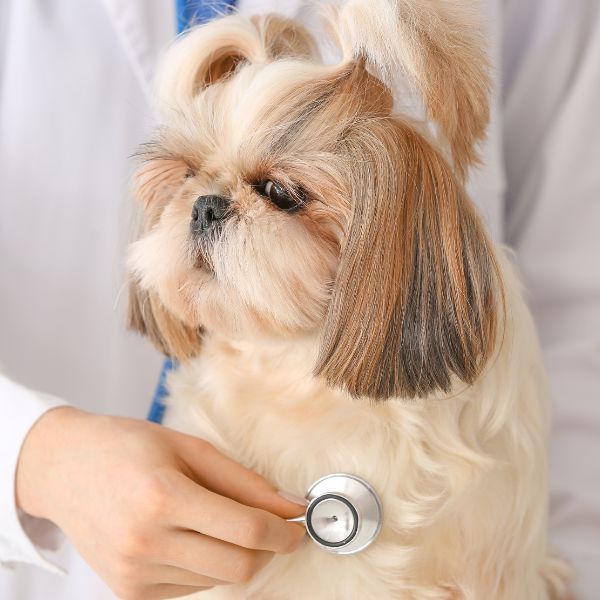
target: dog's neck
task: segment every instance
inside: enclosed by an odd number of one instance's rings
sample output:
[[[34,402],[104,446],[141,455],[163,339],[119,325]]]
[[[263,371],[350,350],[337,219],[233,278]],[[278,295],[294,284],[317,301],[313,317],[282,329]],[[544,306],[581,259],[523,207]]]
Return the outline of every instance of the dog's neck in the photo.
[[[260,370],[271,369],[299,377],[313,377],[313,371],[319,354],[319,334],[317,332],[291,337],[283,337],[252,335],[248,335],[232,337],[216,333],[208,333],[205,338],[205,350],[210,353],[219,354],[232,358],[241,365],[249,366],[255,364]]]

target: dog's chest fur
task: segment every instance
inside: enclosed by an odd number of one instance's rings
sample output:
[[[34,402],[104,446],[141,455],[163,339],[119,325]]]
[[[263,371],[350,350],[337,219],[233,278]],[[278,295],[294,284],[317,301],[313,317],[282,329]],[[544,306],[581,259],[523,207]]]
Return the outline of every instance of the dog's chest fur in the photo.
[[[337,471],[353,472],[384,489],[388,477],[385,462],[402,452],[392,447],[406,437],[406,426],[393,402],[379,404],[360,399],[353,399],[343,392],[331,389],[322,381],[310,376],[311,365],[314,360],[313,345],[310,341],[286,345],[252,344],[209,340],[201,356],[174,375],[169,382],[171,395],[168,417],[169,425],[207,439],[235,459],[256,470],[282,489],[303,496],[310,484],[323,475]],[[406,410],[417,411],[415,404]]]
[[[542,415],[534,369],[521,384],[523,392],[511,401],[513,414],[502,416],[511,423],[494,424],[493,406],[499,399],[498,382],[510,367],[503,356],[481,383],[442,400],[422,402],[395,400],[379,403],[353,398],[309,375],[317,347],[312,340],[283,344],[234,343],[208,338],[200,356],[169,377],[170,397],[166,425],[206,439],[231,457],[264,476],[281,489],[302,496],[313,481],[326,474],[341,471],[357,474],[370,482],[382,497],[385,518],[380,538],[367,551],[351,556],[331,555],[308,542],[292,555],[276,557],[248,586],[232,586],[211,590],[201,598],[281,600],[304,599],[370,599],[397,598],[406,600],[471,598],[460,591],[459,586],[484,589],[505,565],[493,565],[494,561],[524,560],[517,548],[496,552],[496,545],[508,544],[520,521],[533,519],[534,502],[542,502],[545,494],[543,469],[522,479],[519,468],[510,464],[522,444],[529,445],[528,434],[538,437]],[[526,562],[540,560],[540,540],[529,549]],[[543,598],[540,585],[532,580],[528,600]],[[539,438],[530,461],[542,460],[543,440]],[[519,493],[523,506],[508,506]],[[532,393],[528,406],[518,397]],[[486,559],[489,576],[480,572]],[[509,441],[517,431],[522,439]],[[525,529],[539,527],[526,521]]]

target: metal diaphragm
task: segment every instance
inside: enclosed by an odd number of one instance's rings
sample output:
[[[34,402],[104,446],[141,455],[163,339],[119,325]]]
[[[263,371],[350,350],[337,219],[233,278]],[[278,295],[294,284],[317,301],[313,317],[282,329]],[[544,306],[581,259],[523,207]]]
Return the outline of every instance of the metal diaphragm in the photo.
[[[289,520],[304,523],[312,541],[329,552],[340,554],[352,554],[363,550],[375,540],[380,531],[383,518],[383,511],[380,499],[374,489],[364,480],[354,475],[343,473],[335,473],[321,478],[311,486],[306,496],[308,503],[305,515]]]

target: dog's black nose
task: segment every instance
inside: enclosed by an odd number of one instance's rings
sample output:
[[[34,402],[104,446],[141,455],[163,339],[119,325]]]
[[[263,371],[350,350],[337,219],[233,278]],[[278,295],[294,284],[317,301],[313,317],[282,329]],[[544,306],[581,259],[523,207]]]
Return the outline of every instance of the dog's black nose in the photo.
[[[200,234],[206,232],[225,217],[229,211],[229,200],[225,197],[214,195],[205,195],[197,198],[194,204],[192,212],[191,228],[193,232]]]

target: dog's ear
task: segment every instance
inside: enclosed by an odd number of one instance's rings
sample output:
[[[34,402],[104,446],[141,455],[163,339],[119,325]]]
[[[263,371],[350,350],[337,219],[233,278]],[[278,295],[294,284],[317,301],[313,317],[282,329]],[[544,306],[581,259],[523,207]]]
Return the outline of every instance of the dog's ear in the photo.
[[[166,355],[183,361],[192,357],[199,351],[201,335],[200,330],[191,328],[166,309],[156,294],[144,289],[137,280],[132,279],[129,286],[128,327],[147,337],[159,351]]]
[[[300,57],[315,56],[317,46],[306,30],[293,21],[274,15],[255,17],[251,20],[232,15],[198,26],[180,37],[166,54],[157,77],[157,97],[162,108],[187,107],[199,92],[231,75],[241,63],[263,63],[273,59],[289,56]]]
[[[502,284],[493,251],[471,202],[444,158],[413,126],[390,117],[371,121],[354,141],[348,140],[353,212],[322,334],[322,345],[316,371],[333,385],[345,387],[352,395],[383,399],[394,397],[423,397],[437,391],[449,392],[455,379],[472,384],[493,354],[503,308]]]
[[[190,327],[169,311],[160,300],[157,294],[145,289],[135,276],[130,276],[127,323],[128,327],[148,337],[158,350],[167,355],[181,360],[185,360],[196,354],[200,346],[201,333],[198,329]],[[143,236],[157,223],[164,208],[180,185],[188,168],[186,164],[180,161],[151,156],[147,156],[134,175],[133,195],[142,209],[136,238]]]
[[[411,0],[372,0],[368,2],[350,0],[339,9],[329,9],[326,13],[329,29],[347,58],[362,55],[367,56],[369,66],[387,85],[393,86],[399,71],[403,72],[416,87],[423,99],[428,117],[438,125],[440,135],[448,144],[455,171],[460,179],[464,179],[470,165],[478,161],[477,142],[483,139],[489,119],[489,93],[490,87],[489,66],[484,49],[486,45],[483,27],[472,3],[459,0],[455,2]]]

